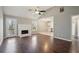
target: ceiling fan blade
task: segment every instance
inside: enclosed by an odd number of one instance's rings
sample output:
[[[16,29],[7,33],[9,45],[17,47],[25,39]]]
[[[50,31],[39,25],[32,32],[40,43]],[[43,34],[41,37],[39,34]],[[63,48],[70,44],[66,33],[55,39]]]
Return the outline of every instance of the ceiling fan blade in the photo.
[[[38,11],[41,12],[47,12],[44,10],[40,10],[42,11]]]

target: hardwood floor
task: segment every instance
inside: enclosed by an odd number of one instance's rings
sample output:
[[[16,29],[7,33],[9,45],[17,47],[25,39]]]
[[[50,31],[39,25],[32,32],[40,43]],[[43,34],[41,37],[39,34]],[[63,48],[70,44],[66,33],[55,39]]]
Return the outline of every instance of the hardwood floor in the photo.
[[[20,38],[18,37],[6,39],[3,41],[3,43],[0,48],[0,52],[3,53],[51,53],[55,52],[55,53],[59,52],[63,53],[66,52],[70,52],[71,48],[70,50],[71,46],[71,42],[66,41],[54,38],[56,39],[53,39],[53,37],[51,37],[44,35],[38,34],[36,35],[32,35],[32,37],[28,37]]]

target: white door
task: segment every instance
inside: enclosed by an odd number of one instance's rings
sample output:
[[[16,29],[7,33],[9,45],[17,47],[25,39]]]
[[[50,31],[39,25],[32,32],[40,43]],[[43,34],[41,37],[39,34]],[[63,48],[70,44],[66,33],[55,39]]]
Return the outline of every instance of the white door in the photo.
[[[77,16],[73,16],[72,19],[72,52],[79,52],[79,15]]]

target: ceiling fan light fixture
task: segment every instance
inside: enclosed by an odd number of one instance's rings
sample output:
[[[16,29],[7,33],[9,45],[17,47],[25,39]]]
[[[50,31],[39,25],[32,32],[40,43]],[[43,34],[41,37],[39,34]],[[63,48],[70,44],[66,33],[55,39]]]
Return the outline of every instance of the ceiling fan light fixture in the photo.
[[[39,11],[34,12],[37,14],[39,14]]]

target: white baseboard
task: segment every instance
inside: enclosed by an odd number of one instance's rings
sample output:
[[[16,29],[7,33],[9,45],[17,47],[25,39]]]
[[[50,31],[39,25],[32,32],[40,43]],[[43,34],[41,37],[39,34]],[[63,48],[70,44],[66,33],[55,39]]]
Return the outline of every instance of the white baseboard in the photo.
[[[37,32],[40,34],[51,36],[53,36],[53,33],[49,32]]]
[[[67,41],[71,41],[69,42],[73,41],[71,40],[59,37],[54,37],[56,38]]]

